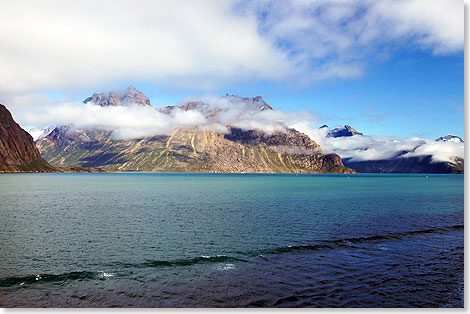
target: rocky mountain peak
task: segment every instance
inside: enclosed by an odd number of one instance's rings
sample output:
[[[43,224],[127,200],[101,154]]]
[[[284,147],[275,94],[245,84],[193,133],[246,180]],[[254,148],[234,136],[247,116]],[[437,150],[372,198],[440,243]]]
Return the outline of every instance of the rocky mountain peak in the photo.
[[[150,99],[141,92],[139,91],[132,85],[124,90],[110,91],[112,92],[95,93],[90,97],[86,98],[83,102],[86,103],[91,102],[97,105],[102,106],[125,106],[136,105],[151,106]]]
[[[261,96],[251,97],[243,97],[235,95],[231,95],[227,94],[223,97],[234,103],[245,103],[251,111],[252,110],[274,110],[271,106],[267,104]]]
[[[350,126],[349,125],[345,125],[345,126],[340,128],[336,128],[332,130],[328,133],[328,137],[347,137],[355,135],[362,135],[364,134],[357,131]]]
[[[190,101],[174,106],[167,106],[161,109],[162,113],[170,114],[177,108],[184,111],[197,110],[203,113],[207,117],[212,117],[223,111],[228,109],[227,107],[212,105],[205,103],[201,101]],[[261,96],[251,97],[241,97],[239,96],[226,94],[226,95],[222,97],[228,100],[235,105],[240,105],[241,113],[245,111],[252,111],[252,112],[268,110],[274,110],[271,106],[267,104]]]
[[[55,126],[52,126],[44,129],[38,128],[34,128],[28,131],[28,132],[33,138],[34,142],[50,134],[55,128]]]
[[[448,135],[440,137],[434,141],[454,142],[463,143],[465,142],[459,137],[455,135],[449,134]]]

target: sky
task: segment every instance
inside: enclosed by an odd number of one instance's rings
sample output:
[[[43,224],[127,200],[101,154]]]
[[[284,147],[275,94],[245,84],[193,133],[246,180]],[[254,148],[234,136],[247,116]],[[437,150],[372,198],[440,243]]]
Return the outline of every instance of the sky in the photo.
[[[453,0],[386,0],[376,1],[360,0],[212,1],[208,0],[176,1],[20,1],[2,1],[0,37],[0,99],[12,112],[16,120],[25,128],[41,124],[29,114],[41,106],[57,106],[82,100],[95,92],[122,89],[132,85],[148,96],[154,106],[175,105],[188,99],[210,97],[228,93],[247,97],[260,95],[273,107],[288,113],[311,112],[313,128],[325,124],[331,127],[347,124],[368,135],[404,138],[415,137],[434,139],[450,133],[464,138],[464,9],[463,1]]]

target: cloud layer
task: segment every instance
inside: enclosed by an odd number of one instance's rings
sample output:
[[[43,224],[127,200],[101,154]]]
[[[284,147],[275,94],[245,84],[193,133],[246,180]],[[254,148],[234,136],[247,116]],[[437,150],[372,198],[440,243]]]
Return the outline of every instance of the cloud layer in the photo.
[[[203,130],[210,130],[219,133],[226,134],[230,132],[228,126],[238,127],[244,130],[261,130],[269,134],[276,132],[282,132],[289,128],[293,128],[308,135],[319,144],[324,152],[331,153],[336,153],[343,158],[350,158],[354,161],[375,160],[389,159],[397,156],[410,157],[431,155],[434,161],[448,161],[453,162],[454,157],[464,158],[464,144],[455,142],[437,142],[433,140],[414,137],[401,139],[383,136],[377,136],[357,135],[349,137],[328,137],[329,128],[316,128],[320,121],[314,113],[308,111],[296,112],[287,112],[280,110],[260,110],[251,103],[229,98],[212,96],[201,99],[203,105],[195,109],[186,111],[176,108],[168,113],[162,108],[136,105],[126,106],[109,106],[103,107],[89,103],[75,102],[71,103],[51,102],[38,103],[34,98],[19,98],[15,100],[21,106],[13,111],[14,117],[20,124],[43,127],[67,125],[77,129],[101,129],[111,131],[114,139],[123,140],[139,139],[144,137],[169,133],[175,128],[197,127]],[[33,107],[31,101],[35,101]]]
[[[309,82],[321,79],[342,77],[346,78],[360,76],[371,56],[386,55],[396,46],[409,45],[430,50],[437,54],[445,54],[463,51],[463,2],[458,0],[442,0],[430,2],[425,0],[400,0],[362,1],[350,0],[222,1],[210,0],[188,1],[140,0],[90,1],[53,0],[35,1],[20,0],[3,2],[1,6],[0,51],[0,67],[2,71],[0,93],[23,93],[39,90],[62,90],[70,88],[97,88],[124,80],[133,82],[148,81],[170,86],[181,86],[202,89],[227,84],[257,80]]]
[[[70,126],[77,129],[86,129],[90,130],[97,129],[113,131],[113,138],[128,140],[169,133],[175,128],[197,127],[225,134],[229,132],[228,125],[246,130],[262,130],[268,134],[285,131],[287,127],[298,123],[307,124],[316,123],[317,117],[309,111],[295,112],[288,112],[277,110],[268,110],[262,111],[250,104],[238,100],[236,101],[221,97],[212,96],[201,99],[206,104],[197,109],[185,111],[177,108],[168,113],[162,108],[157,108],[150,106],[133,105],[129,106],[99,106],[92,103],[51,101],[44,98],[42,102],[37,98],[15,97],[12,101],[19,105],[12,110],[15,120],[22,125],[34,126],[44,128],[51,126]]]
[[[392,137],[381,136],[356,135],[349,137],[339,137],[335,138],[326,136],[328,132],[328,128],[316,129],[313,133],[307,130],[306,133],[313,139],[320,143],[323,151],[336,153],[344,159],[349,158],[353,161],[384,160],[393,158],[399,156],[407,158],[408,157],[426,156],[431,155],[434,162],[454,162],[454,157],[464,158],[464,143],[452,142],[438,142],[434,140],[414,137],[400,139]]]
[[[257,12],[258,16],[263,16],[259,20],[259,26],[262,33],[276,43],[282,43],[292,60],[310,69],[314,80],[339,77],[346,78],[359,76],[370,59],[386,58],[399,47],[418,47],[422,49],[429,49],[436,54],[447,54],[462,51],[464,39],[464,14],[462,1],[433,1],[432,6],[427,0],[336,0],[324,1],[308,0],[304,1],[290,0],[283,1],[268,0],[249,2],[247,10]]]

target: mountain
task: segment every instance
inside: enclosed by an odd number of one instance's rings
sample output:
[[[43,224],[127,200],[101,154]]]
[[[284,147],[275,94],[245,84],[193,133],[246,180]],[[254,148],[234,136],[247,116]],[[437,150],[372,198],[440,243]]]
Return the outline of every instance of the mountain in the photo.
[[[236,95],[232,95],[226,94],[224,97],[232,103],[242,103],[247,106],[250,110],[255,111],[259,109],[260,110],[274,110],[271,106],[267,104],[261,96],[251,97],[241,97]]]
[[[387,159],[375,160],[364,160],[358,161],[351,158],[342,158],[343,164],[347,167],[354,169],[361,173],[432,173],[455,174],[464,173],[464,159],[457,157],[453,158],[452,162],[446,161],[434,161],[431,155],[408,157],[404,156],[411,151],[404,150],[392,157]],[[328,136],[337,138],[338,137],[346,137],[359,135],[363,135],[363,133],[358,132],[346,124],[345,127],[335,129],[329,132]],[[448,135],[435,140],[438,141],[444,141],[463,142],[459,137],[452,135]]]
[[[44,137],[51,133],[54,129],[56,127],[50,127],[48,128],[43,129],[39,128],[35,128],[28,131],[29,134],[33,137],[33,141],[35,141],[35,142],[39,139]]]
[[[45,172],[56,171],[56,169],[45,161],[41,156],[34,142],[32,137],[15,122],[11,114],[6,107],[0,104],[0,172]]]
[[[448,134],[448,135],[441,137],[440,137],[434,141],[454,142],[464,143],[464,141],[459,137],[454,135]]]
[[[36,144],[46,160],[56,166],[100,167],[111,170],[132,171],[221,172],[302,173],[354,173],[355,171],[344,166],[338,154],[322,154],[320,146],[304,134],[293,129],[288,129],[284,132],[276,132],[269,134],[256,130],[247,131],[227,124],[229,134],[223,134],[200,127],[176,128],[168,134],[157,135],[134,140],[115,140],[110,131],[96,130],[76,130],[66,126],[56,128],[48,135],[38,140]],[[206,117],[213,117],[223,110],[202,102],[190,102],[174,106],[168,106],[159,110],[166,114],[170,114],[175,110],[197,110],[204,113]],[[239,102],[249,111],[275,110],[260,97],[246,98],[227,94],[225,98],[232,104]],[[103,98],[95,97],[98,106]],[[110,103],[107,99],[104,103]]]
[[[450,174],[464,174],[464,160],[458,157],[454,158],[454,162],[434,162],[431,155],[425,155],[427,156],[413,157],[405,157],[399,156],[384,160],[354,161],[350,159],[343,159],[344,165],[352,168],[361,173],[427,173]]]
[[[345,126],[340,128],[336,128],[332,130],[328,133],[327,137],[335,137],[333,138],[340,137],[347,137],[355,135],[362,135],[364,134],[357,131],[350,126],[349,125],[345,125]],[[325,125],[319,128],[323,128],[328,126]]]
[[[270,110],[274,110],[271,106],[267,104],[261,96],[251,97],[241,97],[239,96],[226,94],[222,98],[232,105],[235,106],[240,106],[246,111],[252,112],[256,112]],[[185,111],[193,110],[197,110],[201,112],[208,118],[214,117],[222,111],[223,111],[223,108],[213,106],[209,104],[199,101],[190,101],[185,103],[177,105],[167,106],[160,110],[163,113],[167,114],[171,114],[174,110],[179,109]]]
[[[136,105],[151,106],[150,100],[142,93],[136,89],[132,86],[130,86],[124,90],[119,90],[110,92],[98,93],[100,94],[94,93],[92,96],[85,99],[83,103],[88,103],[90,102],[100,106],[125,106]]]
[[[195,127],[182,129],[178,128],[166,135],[161,135],[143,138],[138,140],[113,140],[109,131],[100,131],[71,130],[67,127],[57,128],[49,135],[39,140],[37,144],[44,157],[52,164],[61,167],[65,166],[100,167],[112,170],[133,171],[218,172],[280,172],[311,173],[317,172],[354,173],[351,169],[344,167],[339,156],[335,154],[323,154],[318,150],[318,145],[305,135],[292,129],[285,133],[278,133],[271,135],[259,134],[255,132],[232,128],[231,133],[225,135]]]

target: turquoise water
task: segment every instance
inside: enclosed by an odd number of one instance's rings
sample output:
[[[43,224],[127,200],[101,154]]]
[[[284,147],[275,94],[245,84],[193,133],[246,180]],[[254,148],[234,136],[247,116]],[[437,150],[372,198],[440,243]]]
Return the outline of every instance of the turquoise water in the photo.
[[[464,175],[322,175],[121,173],[108,174],[69,173],[65,174],[0,174],[0,306],[204,306],[316,306],[320,307],[359,306],[399,307],[404,306],[463,307],[463,251]]]

